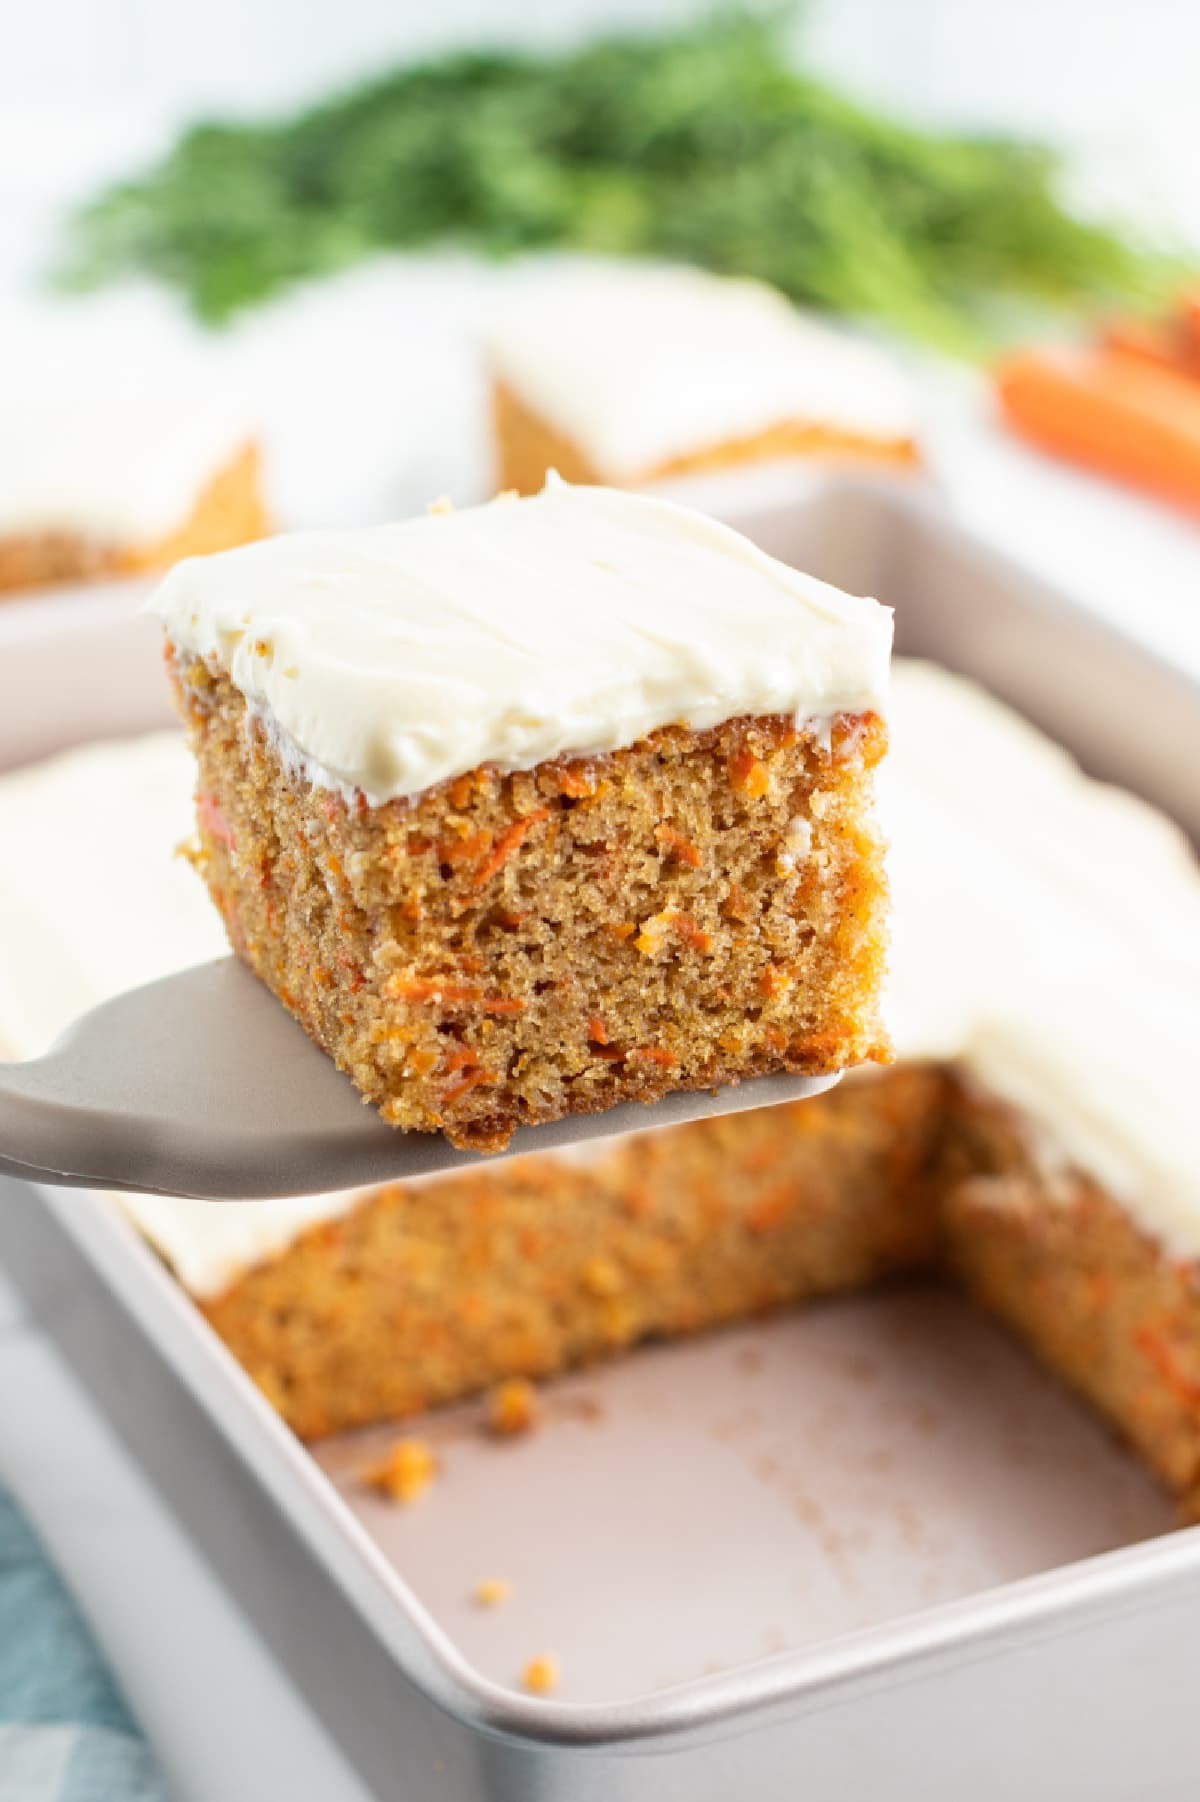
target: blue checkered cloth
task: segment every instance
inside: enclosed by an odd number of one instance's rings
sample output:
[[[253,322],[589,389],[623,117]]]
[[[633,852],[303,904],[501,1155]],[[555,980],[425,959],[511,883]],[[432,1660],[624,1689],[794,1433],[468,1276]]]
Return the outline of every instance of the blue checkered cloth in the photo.
[[[89,1631],[33,1533],[11,1499],[0,1492],[0,1802],[163,1802],[166,1793],[154,1760],[100,1656]]]

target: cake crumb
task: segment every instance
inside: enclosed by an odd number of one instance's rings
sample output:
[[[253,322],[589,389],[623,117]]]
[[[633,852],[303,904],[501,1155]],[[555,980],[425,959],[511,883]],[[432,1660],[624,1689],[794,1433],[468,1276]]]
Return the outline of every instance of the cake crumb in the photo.
[[[531,1431],[538,1421],[538,1405],[536,1391],[530,1382],[523,1378],[511,1378],[497,1385],[489,1392],[487,1399],[487,1427],[494,1436],[513,1437]]]
[[[424,1492],[434,1480],[438,1472],[438,1464],[429,1446],[422,1440],[412,1437],[399,1439],[381,1459],[363,1468],[360,1474],[364,1484],[400,1504],[407,1504]]]
[[[512,1592],[512,1583],[506,1579],[497,1577],[481,1579],[475,1586],[472,1592],[472,1598],[479,1607],[494,1608],[507,1601]]]
[[[557,1660],[552,1655],[541,1655],[530,1660],[523,1669],[521,1681],[524,1687],[533,1694],[548,1694],[557,1687],[559,1680],[559,1672]]]

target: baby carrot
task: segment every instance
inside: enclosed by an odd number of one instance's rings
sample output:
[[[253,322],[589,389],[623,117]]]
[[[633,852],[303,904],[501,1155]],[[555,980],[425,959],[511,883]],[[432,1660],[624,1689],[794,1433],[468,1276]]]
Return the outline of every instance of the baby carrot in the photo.
[[[996,369],[995,380],[1002,411],[1011,427],[1044,449],[1150,491],[1200,512],[1200,385],[1180,375],[1107,350],[1034,350],[1016,354]]]
[[[1102,343],[1107,351],[1195,379],[1200,379],[1200,331],[1193,342],[1190,334],[1180,319],[1155,320],[1132,316],[1121,316],[1108,320],[1102,330]]]

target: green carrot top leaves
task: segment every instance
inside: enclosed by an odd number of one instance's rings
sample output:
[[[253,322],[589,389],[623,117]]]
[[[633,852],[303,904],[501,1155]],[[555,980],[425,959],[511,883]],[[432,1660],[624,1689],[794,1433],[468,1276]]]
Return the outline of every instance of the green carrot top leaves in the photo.
[[[1058,196],[1056,160],[1043,149],[1014,141],[937,134],[878,116],[792,65],[785,19],[774,13],[721,12],[678,31],[611,38],[563,55],[458,53],[405,67],[279,123],[197,125],[158,167],[99,196],[72,221],[62,280],[87,287],[133,272],[152,274],[183,290],[198,315],[215,324],[307,277],[342,269],[378,250],[456,243],[496,256],[546,247],[664,257],[770,281],[797,302],[863,318],[952,349],[978,348],[994,307],[1032,302],[1064,309],[1153,298],[1162,285],[1165,264],[1102,226],[1075,216]]]

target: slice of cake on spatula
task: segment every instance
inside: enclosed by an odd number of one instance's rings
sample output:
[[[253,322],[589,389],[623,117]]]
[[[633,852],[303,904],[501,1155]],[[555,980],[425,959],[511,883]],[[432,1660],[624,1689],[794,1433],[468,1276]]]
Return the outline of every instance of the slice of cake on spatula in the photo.
[[[540,495],[358,532],[294,535],[178,566],[152,603],[166,629],[176,693],[199,764],[197,860],[235,948],[391,1123],[476,1148],[501,1148],[516,1127],[782,1071],[818,1075],[890,1055],[877,1010],[887,912],[881,842],[871,814],[871,771],[883,753],[891,615],[874,601],[849,597],[774,561],[733,531],[663,500],[552,481]]]

